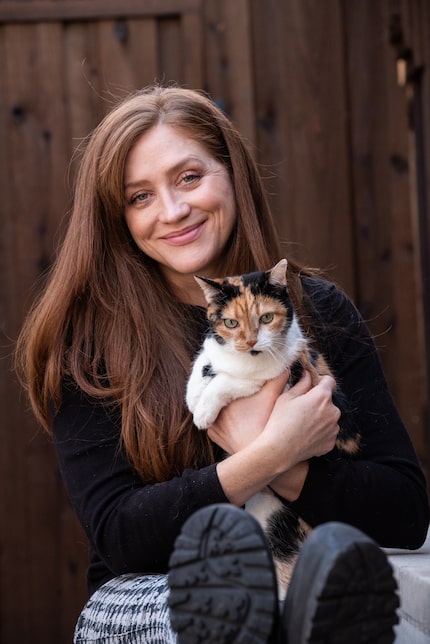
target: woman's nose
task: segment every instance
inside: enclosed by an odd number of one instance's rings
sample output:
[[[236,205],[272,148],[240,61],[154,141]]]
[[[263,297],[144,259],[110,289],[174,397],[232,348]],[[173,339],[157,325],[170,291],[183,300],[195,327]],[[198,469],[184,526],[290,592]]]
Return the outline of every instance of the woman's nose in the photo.
[[[191,210],[190,206],[184,198],[183,195],[173,194],[163,195],[159,218],[162,222],[171,223],[188,216]]]

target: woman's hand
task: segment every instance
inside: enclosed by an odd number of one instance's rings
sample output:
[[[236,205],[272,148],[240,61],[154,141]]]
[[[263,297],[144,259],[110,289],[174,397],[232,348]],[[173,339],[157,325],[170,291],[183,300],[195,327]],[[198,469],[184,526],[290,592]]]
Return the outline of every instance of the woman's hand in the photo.
[[[282,450],[282,445],[288,443],[289,448],[294,447],[298,462],[327,453],[332,450],[339,430],[338,422],[340,417],[340,410],[333,405],[332,397],[333,391],[336,385],[334,379],[328,376],[321,376],[316,386],[312,387],[310,374],[306,371],[300,381],[291,389],[284,391],[288,378],[288,371],[280,376],[266,383],[260,391],[252,396],[235,400],[223,409],[215,422],[208,431],[210,438],[229,454],[233,454],[247,446],[259,436],[263,434]]]
[[[287,378],[286,374],[268,383],[254,396],[232,402],[221,413],[209,431],[210,438],[232,456],[217,464],[217,472],[225,493],[232,503],[241,505],[266,485],[271,485],[284,498],[295,500],[300,493],[307,475],[309,459],[329,452],[334,446],[339,429],[340,410],[333,405],[332,394],[335,387],[335,379],[324,375],[313,388],[309,372],[305,372],[300,381],[288,391],[283,392]]]
[[[280,446],[288,439],[289,447],[295,454],[295,462],[305,461],[315,456],[320,456],[327,453],[333,449],[339,430],[340,411],[333,403],[332,395],[336,385],[335,380],[329,376],[321,376],[317,384],[313,388],[310,383],[310,375],[306,373],[297,385],[278,397],[264,430],[264,433]]]
[[[331,377],[321,377],[316,387],[305,389],[310,380],[304,378],[293,388],[284,394],[283,398],[279,399],[277,407],[274,411],[270,420],[276,424],[276,414],[280,413],[283,417],[283,406],[288,405],[289,419],[294,422],[289,426],[291,431],[296,430],[296,438],[291,432],[290,437],[294,441],[289,456],[294,458],[295,464],[277,477],[272,480],[270,484],[273,490],[289,501],[294,501],[299,497],[307,476],[309,468],[309,459],[313,456],[320,456],[332,450],[339,430],[338,422],[340,415],[339,409],[333,405],[332,396],[335,382]]]
[[[283,374],[265,384],[259,392],[249,397],[237,399],[222,409],[216,420],[208,430],[208,436],[228,454],[234,454],[252,442],[263,430],[266,425],[278,398],[284,390],[290,373],[286,370]]]

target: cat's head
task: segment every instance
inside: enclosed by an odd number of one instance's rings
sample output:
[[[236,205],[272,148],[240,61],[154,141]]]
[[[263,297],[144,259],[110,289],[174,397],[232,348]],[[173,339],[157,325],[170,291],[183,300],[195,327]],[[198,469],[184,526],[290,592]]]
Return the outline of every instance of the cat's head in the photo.
[[[272,269],[238,276],[213,279],[197,276],[196,279],[203,291],[208,305],[207,315],[213,333],[220,344],[227,344],[236,351],[258,354],[262,351],[276,351],[276,343],[282,341],[291,323],[293,316],[292,304],[287,289],[287,259],[282,259]]]

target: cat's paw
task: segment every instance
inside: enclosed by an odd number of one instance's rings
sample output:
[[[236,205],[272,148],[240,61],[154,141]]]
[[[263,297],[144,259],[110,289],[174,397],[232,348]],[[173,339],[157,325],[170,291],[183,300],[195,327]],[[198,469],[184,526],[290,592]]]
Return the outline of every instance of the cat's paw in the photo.
[[[215,421],[217,417],[219,412],[218,408],[209,407],[204,405],[198,404],[194,412],[193,416],[193,420],[196,427],[201,430],[206,430]]]

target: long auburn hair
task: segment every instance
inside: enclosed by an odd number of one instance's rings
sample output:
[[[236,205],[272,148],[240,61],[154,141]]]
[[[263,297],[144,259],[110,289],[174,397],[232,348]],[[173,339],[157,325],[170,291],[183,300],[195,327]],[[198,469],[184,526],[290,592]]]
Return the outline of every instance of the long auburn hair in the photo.
[[[22,329],[17,346],[17,365],[36,417],[49,431],[53,404],[57,410],[61,402],[61,386],[64,378],[70,378],[89,396],[103,399],[121,416],[121,437],[130,461],[146,482],[162,481],[180,474],[187,467],[201,467],[213,461],[212,448],[205,432],[196,432],[184,402],[185,385],[196,340],[194,316],[188,307],[173,297],[156,264],[135,246],[124,220],[124,168],[128,153],[140,137],[159,122],[180,128],[205,145],[209,152],[228,169],[236,199],[237,222],[225,253],[223,274],[230,275],[270,268],[281,256],[277,234],[257,168],[241,136],[220,109],[204,93],[177,87],[154,86],[136,92],[117,105],[101,122],[87,140],[76,179],[72,212],[67,232],[43,293],[31,310]],[[292,295],[298,306],[301,301],[299,268],[290,261]]]

